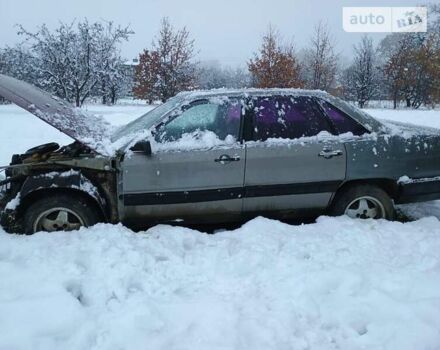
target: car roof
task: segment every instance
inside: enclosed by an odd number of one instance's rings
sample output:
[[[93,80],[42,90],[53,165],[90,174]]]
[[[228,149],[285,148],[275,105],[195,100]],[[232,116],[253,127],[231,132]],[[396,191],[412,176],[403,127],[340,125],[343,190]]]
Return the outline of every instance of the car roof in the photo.
[[[291,88],[251,88],[235,89],[219,88],[221,89],[201,90],[197,90],[182,92],[177,95],[187,99],[208,98],[212,97],[225,96],[238,96],[242,95],[259,96],[278,96],[282,95],[291,96],[311,96],[324,98],[330,96],[327,92],[320,90],[295,89]]]

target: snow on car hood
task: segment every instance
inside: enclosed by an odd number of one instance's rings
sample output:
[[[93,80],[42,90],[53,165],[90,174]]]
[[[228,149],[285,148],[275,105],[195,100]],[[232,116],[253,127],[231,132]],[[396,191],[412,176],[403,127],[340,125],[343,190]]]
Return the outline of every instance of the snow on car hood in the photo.
[[[101,118],[87,113],[81,109],[73,107],[72,105],[30,84],[5,75],[0,74],[0,96],[14,103],[70,137],[94,150],[99,154],[109,156],[113,154],[110,139],[111,129],[110,125]]]

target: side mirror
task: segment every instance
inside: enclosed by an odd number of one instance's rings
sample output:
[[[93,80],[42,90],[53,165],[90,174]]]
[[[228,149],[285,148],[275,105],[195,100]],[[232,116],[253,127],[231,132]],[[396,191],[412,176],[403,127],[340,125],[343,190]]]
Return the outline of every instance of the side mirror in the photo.
[[[148,156],[150,156],[152,153],[151,145],[150,141],[146,141],[144,140],[138,142],[131,147],[130,150],[134,152],[139,152],[143,153]]]

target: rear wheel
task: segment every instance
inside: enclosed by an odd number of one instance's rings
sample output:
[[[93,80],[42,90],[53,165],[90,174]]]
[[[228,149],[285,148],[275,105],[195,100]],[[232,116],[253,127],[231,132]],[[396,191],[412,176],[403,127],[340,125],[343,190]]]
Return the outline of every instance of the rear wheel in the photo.
[[[51,232],[60,231],[72,231],[77,230],[81,227],[87,227],[92,226],[99,221],[99,216],[95,208],[83,196],[60,194],[54,194],[36,201],[28,207],[24,215],[24,225],[25,233],[30,234],[41,231]]]
[[[377,186],[365,184],[360,184],[343,189],[341,193],[337,194],[331,209],[331,214],[337,216],[342,215],[346,215],[352,218],[365,219],[382,219],[393,220],[395,212],[392,200],[387,193]]]

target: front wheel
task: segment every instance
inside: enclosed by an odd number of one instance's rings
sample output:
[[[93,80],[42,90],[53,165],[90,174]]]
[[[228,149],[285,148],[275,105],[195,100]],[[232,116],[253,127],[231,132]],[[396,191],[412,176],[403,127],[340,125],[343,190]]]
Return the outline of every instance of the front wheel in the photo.
[[[376,186],[366,184],[362,184],[350,187],[337,194],[331,209],[331,214],[335,216],[344,215],[357,219],[382,219],[393,220],[395,212],[392,200],[387,193],[380,188]]]
[[[70,231],[77,230],[81,227],[87,227],[92,226],[99,221],[99,217],[94,207],[86,200],[80,196],[61,194],[54,194],[36,201],[28,207],[24,215],[24,227],[25,233],[30,234],[41,231],[51,232],[60,231]]]

